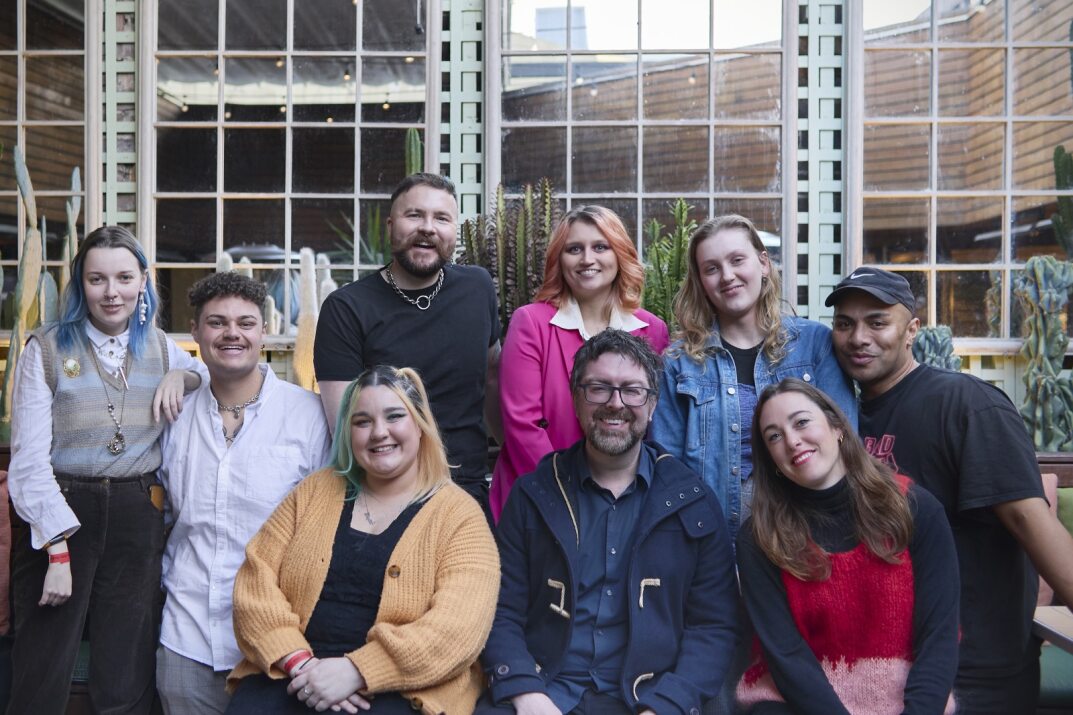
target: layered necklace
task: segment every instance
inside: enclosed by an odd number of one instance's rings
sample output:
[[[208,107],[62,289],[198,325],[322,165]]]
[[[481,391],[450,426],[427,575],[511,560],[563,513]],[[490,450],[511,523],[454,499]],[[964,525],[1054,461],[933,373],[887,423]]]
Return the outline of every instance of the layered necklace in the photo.
[[[248,400],[236,405],[224,405],[218,401],[218,410],[221,412],[229,412],[233,415],[234,419],[239,421],[232,432],[228,433],[226,425],[223,428],[223,433],[227,447],[232,445],[244,423],[244,409],[258,401],[263,390],[264,382],[264,376],[262,376],[262,380],[256,394]]]
[[[127,393],[125,373],[121,365],[119,374],[123,377],[124,388],[120,389],[122,396],[119,411],[119,418],[116,417],[116,407],[108,388],[108,382],[105,378],[96,350],[91,350],[90,353],[103,388],[105,394],[108,414],[115,426],[115,432],[111,439],[107,442],[106,447],[111,455],[118,456],[126,450],[125,437],[122,432],[122,422],[125,409],[125,398]]]
[[[386,267],[385,270],[387,280],[389,284],[400,297],[420,310],[425,311],[429,309],[433,300],[439,293],[444,282],[445,272],[442,267],[439,271],[438,279],[434,289],[430,294],[421,295],[414,299],[407,295],[400,289],[395,280],[390,267]]]

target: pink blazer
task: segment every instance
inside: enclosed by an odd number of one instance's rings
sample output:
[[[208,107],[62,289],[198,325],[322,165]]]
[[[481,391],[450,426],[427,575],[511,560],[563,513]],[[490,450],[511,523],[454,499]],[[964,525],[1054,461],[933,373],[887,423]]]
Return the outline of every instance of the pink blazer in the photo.
[[[578,331],[562,329],[549,323],[558,310],[550,303],[532,303],[516,310],[512,315],[502,352],[499,369],[500,400],[504,437],[504,442],[494,469],[489,504],[497,521],[513,484],[518,477],[534,470],[540,459],[547,453],[568,447],[583,436],[575,414],[569,384],[569,376],[574,364],[574,355],[584,342]],[[669,343],[668,328],[661,319],[640,308],[634,315],[648,326],[631,332],[648,340],[657,353],[662,353]]]

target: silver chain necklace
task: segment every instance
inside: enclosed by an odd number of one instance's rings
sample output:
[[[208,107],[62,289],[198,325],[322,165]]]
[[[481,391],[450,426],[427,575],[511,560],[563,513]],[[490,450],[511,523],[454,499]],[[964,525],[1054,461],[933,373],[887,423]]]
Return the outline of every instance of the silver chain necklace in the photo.
[[[110,454],[117,456],[123,453],[126,447],[125,438],[122,432],[122,421],[125,410],[125,398],[127,393],[126,389],[122,389],[122,399],[118,420],[115,414],[115,405],[111,398],[96,351],[90,351],[92,358],[103,388],[106,398],[108,414],[115,426],[115,432],[111,439],[107,442],[106,446]]]
[[[388,282],[397,294],[406,301],[418,308],[420,310],[425,311],[429,309],[432,301],[439,293],[444,282],[445,272],[441,267],[439,275],[435,288],[431,294],[422,295],[415,299],[408,296],[400,289],[396,283],[390,268],[385,268],[386,275]]]
[[[259,390],[253,397],[242,403],[237,405],[231,406],[220,404],[218,401],[218,410],[225,411],[231,412],[235,419],[239,419],[241,411],[253,404],[260,398],[261,391]]]

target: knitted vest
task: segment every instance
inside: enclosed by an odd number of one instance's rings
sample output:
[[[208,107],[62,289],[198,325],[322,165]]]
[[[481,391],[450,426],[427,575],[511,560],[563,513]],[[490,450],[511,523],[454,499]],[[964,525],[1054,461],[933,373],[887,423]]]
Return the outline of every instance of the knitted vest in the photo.
[[[157,329],[147,341],[143,352],[135,361],[129,351],[125,367],[128,388],[124,397],[124,382],[104,372],[98,374],[88,339],[83,338],[70,348],[61,351],[56,343],[57,331],[50,326],[33,332],[31,337],[39,340],[46,382],[54,395],[52,406],[53,431],[51,462],[55,473],[84,477],[126,477],[155,471],[160,467],[161,457],[158,439],[163,429],[163,422],[153,422],[152,401],[157,385],[169,368],[165,334]],[[108,398],[114,403],[116,418],[121,420],[126,447],[120,455],[112,455],[106,446],[116,431],[107,409]],[[106,399],[105,381],[108,385]]]

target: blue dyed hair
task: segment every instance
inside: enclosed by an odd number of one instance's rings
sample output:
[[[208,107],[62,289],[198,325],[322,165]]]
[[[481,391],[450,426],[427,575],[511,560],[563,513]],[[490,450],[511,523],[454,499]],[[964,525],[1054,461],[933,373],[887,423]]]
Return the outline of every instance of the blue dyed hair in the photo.
[[[141,354],[154,327],[159,301],[151,278],[148,274],[148,261],[138,241],[129,230],[117,226],[103,226],[90,233],[81,243],[70,267],[70,281],[64,292],[62,312],[58,325],[57,343],[61,349],[68,349],[86,340],[84,325],[89,313],[83,282],[83,272],[86,255],[94,248],[122,248],[131,252],[135,257],[141,270],[147,277],[143,297],[148,307],[145,324],[139,323],[137,307],[129,322],[129,348],[133,356],[137,357]]]

